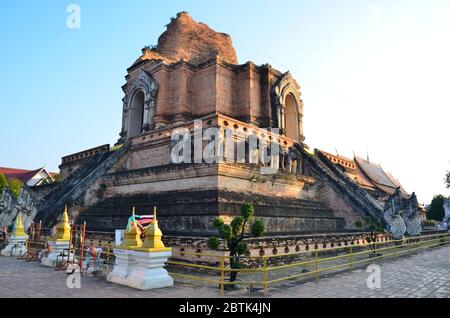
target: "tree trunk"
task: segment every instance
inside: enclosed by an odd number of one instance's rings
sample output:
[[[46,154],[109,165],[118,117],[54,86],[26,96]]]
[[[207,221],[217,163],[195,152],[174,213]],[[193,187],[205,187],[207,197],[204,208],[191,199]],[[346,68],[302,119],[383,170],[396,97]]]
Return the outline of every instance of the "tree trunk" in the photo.
[[[238,269],[239,267],[239,259],[234,255],[230,253],[230,263],[231,269]],[[237,279],[238,272],[234,271],[233,270],[230,274],[230,282],[235,282]]]

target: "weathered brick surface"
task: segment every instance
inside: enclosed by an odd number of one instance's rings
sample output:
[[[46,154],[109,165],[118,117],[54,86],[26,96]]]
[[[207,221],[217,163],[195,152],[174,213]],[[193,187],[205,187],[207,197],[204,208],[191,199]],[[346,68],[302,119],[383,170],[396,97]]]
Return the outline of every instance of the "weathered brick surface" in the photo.
[[[167,62],[176,62],[181,59],[196,64],[204,62],[212,58],[219,57],[230,64],[237,64],[237,57],[230,36],[226,34],[216,32],[203,23],[199,23],[193,20],[187,12],[181,12],[168,24],[167,29],[159,38],[157,47],[153,50],[146,50],[140,59],[162,59]]]

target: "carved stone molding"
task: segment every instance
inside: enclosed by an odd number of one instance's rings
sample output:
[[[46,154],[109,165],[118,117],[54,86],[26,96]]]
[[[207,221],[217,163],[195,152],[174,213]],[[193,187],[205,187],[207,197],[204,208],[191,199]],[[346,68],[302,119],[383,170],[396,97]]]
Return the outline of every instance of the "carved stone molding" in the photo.
[[[402,216],[405,210],[404,204],[401,195],[400,189],[397,189],[395,193],[390,197],[385,206],[384,211],[384,217],[389,228],[389,231],[395,239],[403,239],[404,236],[407,230],[407,227]]]
[[[129,114],[133,111],[133,99],[138,92],[142,92],[144,95],[144,112],[142,124],[142,132],[147,132],[154,129],[154,117],[156,110],[156,101],[159,89],[159,85],[149,73],[141,69],[135,79],[123,100],[124,106],[123,110],[122,129],[122,133],[130,131],[131,121],[134,117]]]
[[[422,232],[422,228],[420,218],[420,214],[418,201],[415,193],[413,193],[407,202],[406,207],[406,211],[403,215],[403,219],[406,225],[407,229],[407,234],[410,236],[419,236]]]
[[[283,74],[282,76],[273,87],[271,92],[272,98],[272,104],[273,110],[276,120],[277,126],[282,132],[284,135],[286,132],[286,120],[285,116],[286,110],[286,100],[289,95],[292,96],[295,101],[298,124],[298,134],[299,142],[303,142],[305,139],[303,131],[303,126],[302,122],[303,116],[303,111],[304,105],[301,99],[300,87],[295,80],[291,75],[290,72]]]
[[[143,70],[140,70],[138,75],[134,82],[133,81],[132,87],[128,94],[129,103],[131,102],[131,98],[138,91],[142,91],[145,95],[145,101],[156,100],[159,89],[159,85],[158,84],[149,73]]]

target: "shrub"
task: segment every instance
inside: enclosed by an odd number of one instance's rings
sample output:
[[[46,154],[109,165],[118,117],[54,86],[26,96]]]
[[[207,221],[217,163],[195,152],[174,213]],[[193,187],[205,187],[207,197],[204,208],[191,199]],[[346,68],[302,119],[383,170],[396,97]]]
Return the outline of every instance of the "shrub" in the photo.
[[[0,194],[4,192],[3,191],[8,187],[8,181],[5,175],[4,174],[0,174]]]
[[[239,257],[246,254],[248,251],[248,246],[244,239],[252,237],[259,237],[263,235],[265,228],[263,221],[259,220],[253,221],[254,214],[254,210],[253,206],[249,204],[246,204],[241,207],[241,215],[234,218],[228,226],[222,219],[218,218],[213,221],[213,225],[217,230],[220,236],[225,242],[230,254],[230,264],[232,269],[238,269],[241,267]],[[215,237],[211,237],[208,242],[208,247],[216,250],[219,248],[220,244],[219,238]],[[236,282],[238,272],[231,272],[230,277],[230,282]],[[246,234],[249,229],[251,233]]]
[[[20,180],[16,179],[12,179],[8,181],[9,189],[13,197],[17,199],[19,197],[23,187],[23,183]]]

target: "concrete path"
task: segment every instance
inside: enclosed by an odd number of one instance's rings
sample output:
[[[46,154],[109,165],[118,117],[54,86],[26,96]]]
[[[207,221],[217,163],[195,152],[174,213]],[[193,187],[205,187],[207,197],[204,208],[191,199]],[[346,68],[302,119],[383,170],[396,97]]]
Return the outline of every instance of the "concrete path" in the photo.
[[[377,281],[377,266],[372,268],[373,272],[367,272],[366,268],[322,278],[317,282],[309,282],[303,283],[291,282],[279,287],[270,288],[269,297],[291,297],[320,298],[324,297],[341,298],[374,298],[423,297],[450,298],[450,245],[422,252],[401,258],[379,262],[379,276]],[[177,283],[175,287],[154,291],[140,291],[108,283],[103,279],[88,277],[81,277],[81,288],[69,289],[66,283],[67,273],[46,268],[37,263],[29,263],[14,258],[0,257],[0,298],[17,297],[58,297],[69,298],[73,297],[108,298],[115,297],[136,298],[151,298],[155,297],[176,298],[209,298],[220,297],[218,289],[211,287],[201,287]],[[227,293],[227,297],[262,297],[261,293],[245,293],[240,292]],[[376,289],[370,289],[367,282],[370,274],[372,278],[369,285]]]

